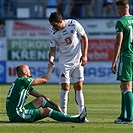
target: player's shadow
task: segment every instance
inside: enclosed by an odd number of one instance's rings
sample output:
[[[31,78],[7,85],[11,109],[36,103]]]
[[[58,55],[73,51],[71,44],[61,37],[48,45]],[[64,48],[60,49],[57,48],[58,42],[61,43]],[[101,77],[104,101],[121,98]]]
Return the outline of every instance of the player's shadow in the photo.
[[[21,124],[19,123],[24,124],[45,124],[52,123],[50,124],[54,123],[53,124],[65,123],[69,123],[70,122],[66,122],[52,121],[39,121],[31,123],[25,122],[19,122],[21,123],[16,122],[12,122],[8,121],[0,120],[0,124]]]
[[[24,124],[28,124],[26,123],[31,124],[38,124],[51,123],[56,123],[54,124],[58,123],[60,122],[54,121],[42,121],[32,122],[34,123],[30,122],[32,123],[24,122],[19,122],[21,123],[17,122],[12,122],[8,121],[0,120],[0,124],[21,124],[19,123]]]
[[[7,124],[11,123],[8,121],[0,120],[0,124],[4,124],[9,123]]]

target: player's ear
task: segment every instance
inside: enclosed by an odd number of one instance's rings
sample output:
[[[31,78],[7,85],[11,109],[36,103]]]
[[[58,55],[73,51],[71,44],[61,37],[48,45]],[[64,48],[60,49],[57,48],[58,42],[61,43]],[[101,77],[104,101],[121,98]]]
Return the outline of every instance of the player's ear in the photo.
[[[60,20],[59,23],[62,23],[62,20]]]

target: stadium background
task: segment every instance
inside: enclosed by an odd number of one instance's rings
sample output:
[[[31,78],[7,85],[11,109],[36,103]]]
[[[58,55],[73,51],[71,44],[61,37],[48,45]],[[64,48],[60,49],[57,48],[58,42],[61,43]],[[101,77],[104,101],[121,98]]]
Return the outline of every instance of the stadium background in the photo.
[[[13,0],[8,0],[6,7],[6,11],[3,7],[4,2],[5,1],[1,0],[0,5],[1,3],[0,13],[1,17],[0,22],[0,83],[9,83],[13,81],[16,77],[15,67],[19,64],[24,63],[29,65],[33,73],[33,77],[37,77],[41,76],[46,72],[47,68],[48,61],[49,43],[49,33],[50,25],[48,21],[48,17],[51,12],[58,10],[57,5],[48,5],[46,7],[45,1],[40,0],[40,4],[37,0],[33,0],[26,2],[25,0],[21,0],[17,3]],[[76,19],[82,24],[87,34],[89,43],[88,56],[88,62],[85,68],[85,83],[117,83],[116,78],[111,72],[111,61],[113,53],[113,48],[115,40],[115,24],[118,17],[114,9],[114,1],[112,8],[114,12],[113,16],[109,16],[103,17],[101,12],[98,10],[102,11],[102,7],[103,1],[98,0],[94,0],[94,4],[92,9],[94,14],[94,16],[83,17],[80,10],[80,15],[75,17],[70,14],[66,17],[67,20],[67,17]],[[56,67],[48,83],[58,83],[58,58],[56,57],[55,61]],[[64,5],[65,5],[68,0],[64,0]],[[9,1],[12,1],[13,6]],[[45,10],[45,17],[44,14],[44,8]],[[53,4],[54,0],[51,2]],[[58,50],[57,55],[58,57]]]

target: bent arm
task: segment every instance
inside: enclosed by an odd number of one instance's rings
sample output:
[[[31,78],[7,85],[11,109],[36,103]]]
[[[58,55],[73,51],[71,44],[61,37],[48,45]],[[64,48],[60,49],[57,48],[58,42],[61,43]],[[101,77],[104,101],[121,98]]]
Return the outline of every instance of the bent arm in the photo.
[[[40,93],[35,90],[34,90],[30,92],[30,96],[31,95],[35,97],[43,97],[44,98],[56,108],[57,108],[58,111],[62,112],[59,105],[52,101],[51,99]]]
[[[80,60],[81,61],[81,65],[84,66],[86,65],[87,61],[88,47],[88,38],[86,34],[84,34],[80,37],[82,37],[82,56]]]

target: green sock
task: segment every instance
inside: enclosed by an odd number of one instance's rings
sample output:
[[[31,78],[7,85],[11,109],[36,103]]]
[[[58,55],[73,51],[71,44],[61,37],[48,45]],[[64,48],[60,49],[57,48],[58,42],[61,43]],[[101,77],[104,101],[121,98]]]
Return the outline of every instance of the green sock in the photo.
[[[47,101],[44,107],[44,108],[47,107],[48,107],[54,110],[57,110],[57,108]]]
[[[133,120],[133,110],[132,112],[133,104],[133,98],[132,91],[126,91],[125,94],[125,102],[126,106],[127,118],[129,120]]]
[[[51,104],[51,103],[47,101],[44,107],[42,108],[48,107],[54,110],[57,110],[57,108]]]
[[[126,109],[125,102],[124,93],[122,91],[121,96],[121,111],[120,118],[126,118],[127,117],[126,114]]]
[[[49,112],[49,117],[55,120],[59,121],[68,122],[72,122],[79,123],[80,121],[79,117],[74,117],[60,112],[53,110],[51,110],[50,114]]]

